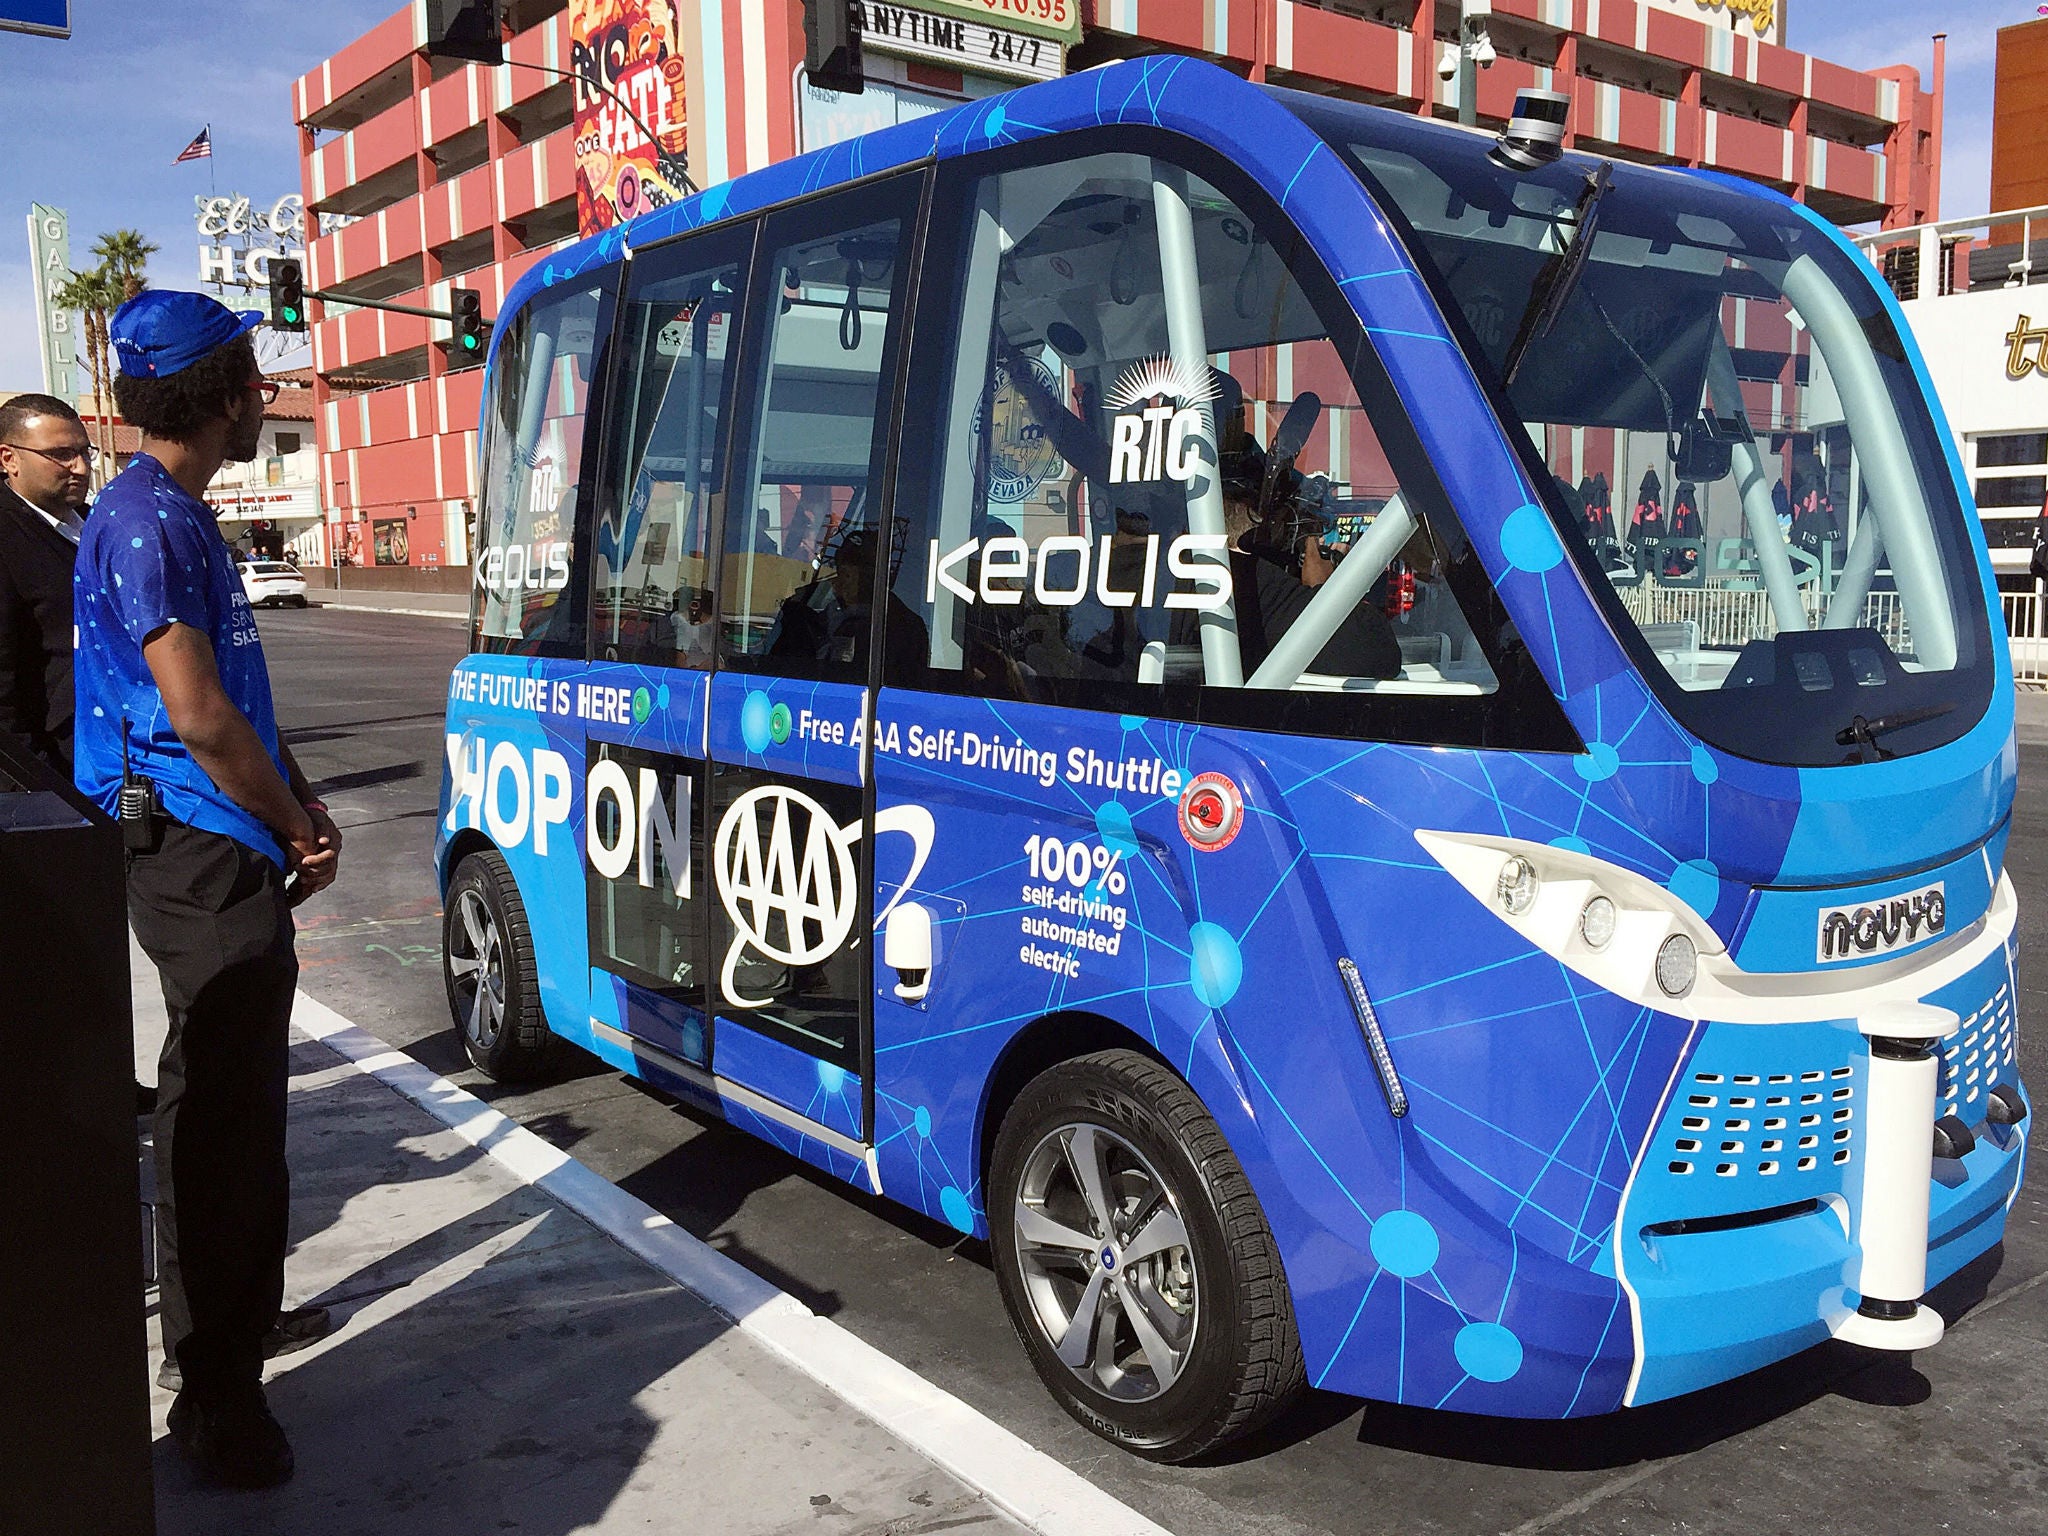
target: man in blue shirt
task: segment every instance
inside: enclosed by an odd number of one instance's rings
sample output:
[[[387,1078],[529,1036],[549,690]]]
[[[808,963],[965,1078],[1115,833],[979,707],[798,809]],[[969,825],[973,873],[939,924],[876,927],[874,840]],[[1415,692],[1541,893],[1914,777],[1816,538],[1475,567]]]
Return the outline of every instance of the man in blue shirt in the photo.
[[[202,294],[149,291],[123,305],[110,322],[120,412],[142,432],[141,453],[102,493],[85,525],[75,571],[76,783],[112,815],[143,780],[161,809],[127,819],[129,920],[160,974],[169,1018],[156,1117],[161,1324],[167,1360],[182,1380],[169,1430],[206,1478],[235,1486],[268,1487],[291,1476],[292,1452],[261,1391],[265,1341],[279,1323],[288,1216],[285,1128],[288,1029],[297,976],[290,907],[334,880],[341,838],[278,737],[261,641],[229,551],[201,495],[223,462],[254,459],[268,393],[248,333],[261,316],[234,313]]]

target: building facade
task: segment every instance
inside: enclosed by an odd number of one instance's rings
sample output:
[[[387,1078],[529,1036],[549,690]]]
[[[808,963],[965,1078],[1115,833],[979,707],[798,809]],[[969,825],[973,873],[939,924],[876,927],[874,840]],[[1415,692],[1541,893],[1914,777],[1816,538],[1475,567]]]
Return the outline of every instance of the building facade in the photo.
[[[415,2],[295,82],[292,109],[300,129],[311,287],[439,309],[454,285],[477,289],[490,316],[520,273],[578,234],[571,15],[570,0],[509,0],[508,65],[489,69],[425,56],[425,5]],[[904,43],[961,36],[917,6],[858,0],[868,31],[869,91],[845,98],[806,83],[801,0],[637,0],[679,38],[688,163],[705,186],[825,143],[1055,72],[1163,49],[1201,55],[1254,79],[1448,118],[1457,115],[1457,81],[1438,70],[1460,17],[1454,0],[1078,0],[1079,41],[1048,58],[1043,49],[975,52]],[[1574,145],[1629,160],[1720,169],[1772,184],[1838,222],[1903,227],[1937,217],[1938,104],[1910,66],[1860,73],[1784,47],[1784,0],[1494,0],[1487,28],[1497,59],[1476,78],[1480,121],[1503,123],[1520,86],[1570,90]],[[313,332],[315,410],[327,555],[355,564],[466,566],[482,371],[452,356],[446,324],[370,310],[316,305]]]
[[[2003,28],[1998,32],[1989,213],[1864,236],[1860,241],[1884,271],[1915,331],[1955,435],[1999,581],[2008,591],[2033,592],[2038,584],[2030,572],[2032,546],[2048,504],[2048,136],[2041,127],[2048,110],[2048,18]],[[2048,607],[2037,603],[2013,615],[2034,644],[2024,658],[2038,677],[2048,666]]]
[[[1996,44],[1990,206],[1994,211],[2048,205],[2048,16],[1999,29]]]
[[[321,512],[310,369],[269,374],[281,387],[277,398],[267,406],[256,458],[246,462],[225,464],[208,486],[205,500],[216,509],[222,534],[240,552],[281,559],[288,548],[302,564],[320,565],[329,561],[326,528]]]

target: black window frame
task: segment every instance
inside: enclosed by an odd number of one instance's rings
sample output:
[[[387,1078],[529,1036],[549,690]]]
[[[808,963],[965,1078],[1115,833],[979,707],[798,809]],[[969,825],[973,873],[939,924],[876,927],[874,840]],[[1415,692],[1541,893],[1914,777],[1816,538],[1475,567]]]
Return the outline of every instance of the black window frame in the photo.
[[[1572,517],[1540,448],[1532,441],[1496,370],[1480,362],[1487,354],[1446,279],[1399,202],[1350,152],[1344,111],[1361,105],[1272,85],[1260,87],[1319,137],[1356,177],[1429,292],[1534,493],[1549,516],[1585,592],[1636,675],[1684,733],[1735,759],[1795,770],[1850,765],[1860,761],[1857,748],[1845,748],[1839,760],[1822,751],[1797,754],[1759,750],[1756,743],[1732,740],[1723,722],[1703,725],[1688,701],[1703,696],[1684,689],[1657,658]],[[1958,644],[1978,648],[1981,660],[1939,676],[1963,682],[1966,691],[1948,690],[1956,706],[1899,733],[1888,742],[1884,757],[1917,756],[1948,745],[1974,729],[1989,711],[1994,691],[1996,631],[1991,609],[1977,597],[1976,558],[1968,535],[1970,506],[1965,502],[1952,526],[1937,518],[1937,537],[1948,542],[1949,577],[1964,584],[1957,599]],[[1903,361],[1906,345],[1883,302],[1884,279],[1872,279],[1881,301],[1877,313],[1864,322],[1873,346]],[[1657,167],[1632,166],[1591,150],[1571,150],[1568,164],[1586,172],[1605,159],[1627,174],[1660,174]],[[1938,444],[1947,429],[1920,403],[1916,422],[1892,395],[1908,434],[1925,428]]]
[[[903,419],[945,422],[958,341],[955,329],[972,185],[984,177],[1108,153],[1137,154],[1164,160],[1199,177],[1227,197],[1263,230],[1294,232],[1307,270],[1290,269],[1339,353],[1407,502],[1435,529],[1457,528],[1461,540],[1447,566],[1447,580],[1498,683],[1494,690],[1480,695],[1227,689],[1200,683],[1048,678],[1039,704],[1281,734],[1424,746],[1581,753],[1585,744],[1525,647],[1504,648],[1500,639],[1512,624],[1381,360],[1326,265],[1271,192],[1210,144],[1155,125],[1112,124],[957,157],[935,167],[912,334],[916,336]],[[895,524],[909,536],[923,538],[932,518],[939,454],[907,459],[894,487]],[[913,677],[884,672],[884,687],[914,691],[985,697],[967,672],[923,668]],[[891,539],[890,570],[899,568],[899,553]],[[903,600],[927,619],[919,601]]]
[[[719,627],[710,671],[877,688],[885,633],[883,622],[901,453],[899,422],[907,420],[905,390],[923,285],[921,276],[932,187],[932,165],[928,160],[843,184],[762,211],[758,216],[726,449],[724,490],[715,500],[712,582]],[[876,487],[873,526],[883,529],[864,673],[858,677],[828,675],[823,665],[792,657],[747,656],[729,650],[724,639],[727,531],[743,473],[750,498],[754,493],[752,460],[766,407],[773,347],[766,329],[772,306],[779,308],[779,276],[770,257],[785,247],[894,216],[901,224],[899,256],[892,282],[893,323],[879,371],[876,416],[870,439],[870,465]]]
[[[728,338],[728,357],[722,380],[727,391],[717,484],[726,488],[711,493],[706,516],[707,582],[712,589],[715,624],[725,506],[729,498],[740,389],[750,364],[749,337],[762,216],[750,215],[671,236],[628,254],[602,316],[609,355],[605,376],[604,413],[596,424],[596,471],[599,477],[589,505],[589,517],[578,519],[576,553],[572,560],[572,584],[583,587],[585,646],[576,653],[580,660],[659,666],[679,671],[707,673],[715,669],[718,649],[714,644],[712,666],[692,669],[672,660],[655,662],[602,655],[595,626],[588,621],[596,610],[598,592],[595,540],[599,509],[611,507],[624,492],[627,468],[620,460],[618,403],[626,383],[627,362],[623,349],[615,346],[617,320],[633,298],[636,274],[645,264],[669,262],[670,254],[729,243],[740,255],[743,279]],[[673,270],[646,278],[651,285],[675,274]],[[684,255],[682,265],[696,265],[695,258]]]
[[[560,660],[587,661],[591,638],[589,622],[598,473],[606,446],[611,378],[616,360],[613,327],[622,286],[630,269],[630,256],[533,293],[511,319],[511,326],[526,325],[537,307],[592,286],[599,291],[584,417],[584,438],[580,447],[574,523],[568,531],[569,574],[546,627],[533,642],[486,647],[481,633],[483,589],[474,577],[487,544],[489,471],[488,443],[480,439],[476,528],[479,536],[472,551],[468,637],[470,654],[506,654]],[[494,359],[484,384],[484,427],[490,429],[494,393],[504,378]]]

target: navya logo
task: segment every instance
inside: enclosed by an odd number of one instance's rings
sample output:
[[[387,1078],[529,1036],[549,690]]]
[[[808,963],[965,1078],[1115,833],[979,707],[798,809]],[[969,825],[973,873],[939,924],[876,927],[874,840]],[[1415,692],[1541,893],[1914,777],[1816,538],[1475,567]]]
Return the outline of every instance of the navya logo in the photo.
[[[1871,904],[1823,908],[1818,917],[1817,959],[1821,963],[1840,962],[1898,950],[1943,933],[1945,926],[1944,883],[1936,882],[1928,886]]]

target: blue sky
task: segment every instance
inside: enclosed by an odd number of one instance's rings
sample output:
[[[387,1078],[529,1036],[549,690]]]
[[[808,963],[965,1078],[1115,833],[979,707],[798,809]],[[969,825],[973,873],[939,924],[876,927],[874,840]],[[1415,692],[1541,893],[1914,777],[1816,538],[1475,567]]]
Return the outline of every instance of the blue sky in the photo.
[[[171,164],[178,151],[209,121],[216,151],[211,174],[220,191],[237,190],[265,203],[299,187],[296,135],[291,119],[290,81],[402,5],[393,0],[72,0],[74,36],[67,43],[0,32],[0,270],[0,389],[39,388],[25,219],[32,200],[63,206],[71,216],[74,263],[84,263],[91,239],[111,228],[134,226],[162,247],[149,272],[157,286],[197,286],[193,197],[209,191],[209,161]],[[1949,97],[1942,213],[1954,217],[1986,207],[1995,29],[2035,15],[2030,0],[1780,0],[1787,5],[1789,45],[1859,69],[1904,62],[1928,70],[1934,25],[1949,30]]]

